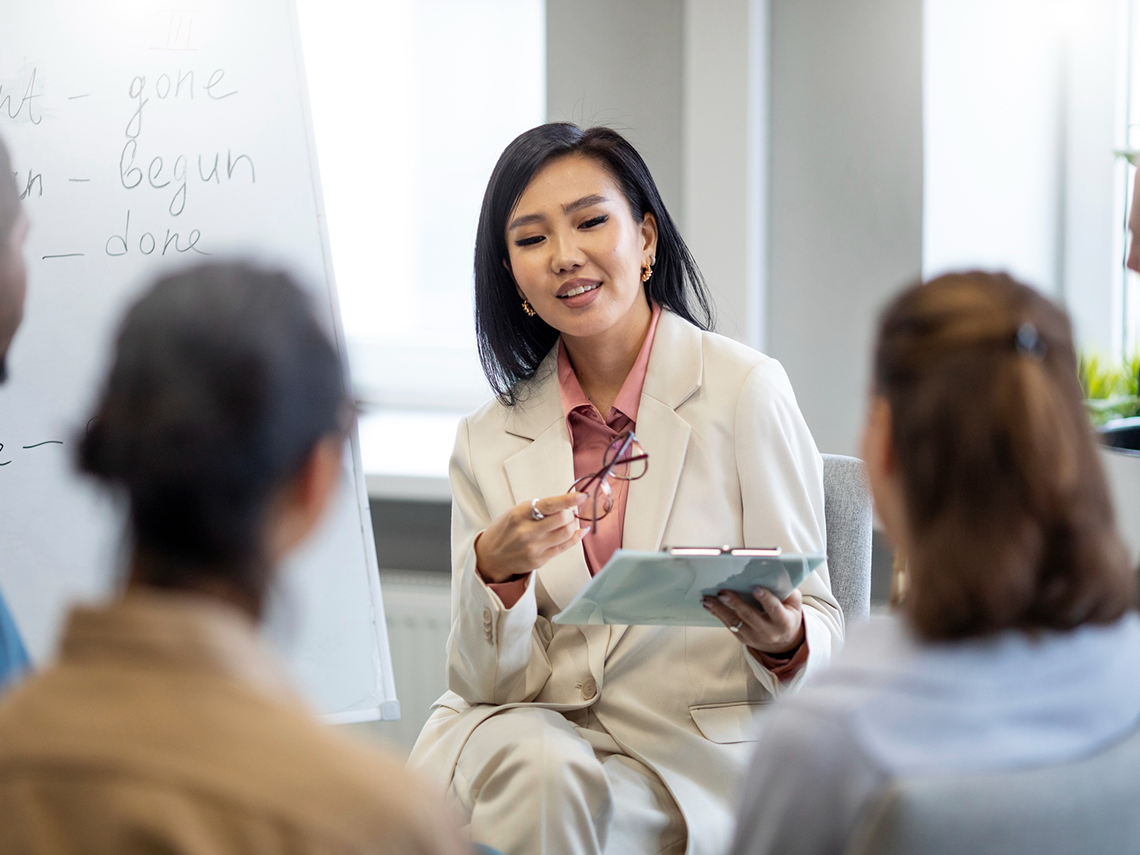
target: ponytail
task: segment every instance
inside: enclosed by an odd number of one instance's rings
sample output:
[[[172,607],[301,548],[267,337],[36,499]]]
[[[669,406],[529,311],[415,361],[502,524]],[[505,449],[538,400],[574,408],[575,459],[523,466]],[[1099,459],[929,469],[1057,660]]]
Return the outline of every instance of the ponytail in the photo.
[[[931,640],[980,635],[1009,628],[1070,628],[1086,622],[1108,622],[1120,616],[1131,604],[1135,582],[1114,523],[1105,477],[1083,405],[1069,323],[1063,312],[1031,289],[1004,275],[970,273],[942,277],[902,293],[883,314],[876,355],[875,387],[891,406],[894,446],[911,535],[910,586],[903,606],[919,634]]]

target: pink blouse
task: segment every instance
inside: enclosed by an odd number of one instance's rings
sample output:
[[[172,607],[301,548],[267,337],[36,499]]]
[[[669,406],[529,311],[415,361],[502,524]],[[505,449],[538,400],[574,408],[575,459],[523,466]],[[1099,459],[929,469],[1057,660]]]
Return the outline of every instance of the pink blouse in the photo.
[[[605,418],[586,396],[574,371],[564,344],[559,344],[558,375],[560,396],[570,435],[573,452],[575,480],[600,471],[607,448],[621,433],[634,430],[651,350],[660,313],[660,307],[653,303],[651,320],[644,343],[611,408]],[[612,477],[609,481],[613,497],[613,509],[598,521],[595,528],[585,538],[583,543],[588,569],[593,576],[603,567],[621,545],[629,486],[629,482]]]
[[[641,349],[608,414],[605,419],[585,394],[575,373],[564,344],[559,342],[558,365],[559,392],[571,440],[575,480],[600,471],[606,449],[620,433],[634,429],[654,337],[661,310],[657,304],[653,304],[650,325]],[[628,482],[617,479],[609,479],[613,495],[613,508],[582,541],[590,575],[596,574],[621,545],[628,492]],[[488,584],[507,608],[512,608],[526,590],[526,576],[505,582]]]

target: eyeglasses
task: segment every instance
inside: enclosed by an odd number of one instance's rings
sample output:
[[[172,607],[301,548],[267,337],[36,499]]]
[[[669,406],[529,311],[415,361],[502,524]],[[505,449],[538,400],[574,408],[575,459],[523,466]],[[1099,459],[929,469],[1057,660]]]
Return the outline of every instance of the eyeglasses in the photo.
[[[596,530],[597,522],[608,514],[613,508],[613,492],[609,482],[611,478],[623,481],[632,481],[643,477],[647,473],[649,455],[642,448],[633,430],[620,434],[610,443],[603,457],[603,468],[595,473],[584,476],[573,483],[567,492],[580,492],[587,495],[586,502],[574,509],[575,517],[591,522],[591,534]]]

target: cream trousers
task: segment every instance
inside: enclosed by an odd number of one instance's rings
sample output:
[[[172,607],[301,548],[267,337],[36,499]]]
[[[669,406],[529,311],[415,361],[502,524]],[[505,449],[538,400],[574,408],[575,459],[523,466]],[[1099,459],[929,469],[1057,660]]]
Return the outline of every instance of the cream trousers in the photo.
[[[686,848],[686,826],[676,804],[658,776],[644,764],[623,754],[620,747],[588,711],[576,715],[577,725],[558,712],[542,708],[511,708],[488,718],[474,730],[459,758],[450,792],[470,822],[471,840],[497,848],[507,855],[680,855]]]

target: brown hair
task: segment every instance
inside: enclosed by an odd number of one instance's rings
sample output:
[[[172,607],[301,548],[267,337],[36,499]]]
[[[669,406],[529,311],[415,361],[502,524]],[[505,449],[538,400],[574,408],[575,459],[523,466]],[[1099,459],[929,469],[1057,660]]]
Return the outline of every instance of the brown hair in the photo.
[[[1038,293],[1008,276],[972,272],[944,276],[907,289],[887,307],[880,324],[874,369],[874,390],[891,405],[894,450],[910,535],[909,584],[903,606],[918,634],[929,640],[964,638],[1012,628],[1068,629],[1087,622],[1108,624],[1131,606],[1136,580],[1117,532],[1106,481],[1079,387],[1070,323],[1063,311]]]

